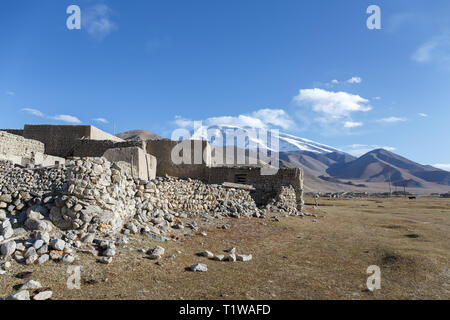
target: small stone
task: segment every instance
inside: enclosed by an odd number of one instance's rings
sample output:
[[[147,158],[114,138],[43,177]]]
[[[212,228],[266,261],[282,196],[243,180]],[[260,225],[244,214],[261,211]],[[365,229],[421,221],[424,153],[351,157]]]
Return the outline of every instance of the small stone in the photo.
[[[40,256],[38,260],[38,264],[40,264],[40,265],[45,263],[45,262],[49,261],[50,257],[48,254],[43,254],[45,255]]]
[[[165,251],[165,249],[159,246],[156,246],[154,249],[150,250],[149,249],[148,255],[149,253],[149,259],[155,260],[159,259],[164,255]]]
[[[49,290],[45,291],[44,291],[37,294],[33,297],[33,300],[47,300],[51,298],[53,294],[53,292]]]
[[[37,254],[36,249],[33,247],[29,247],[26,251],[24,255],[24,258],[27,259],[32,256]]]
[[[196,272],[206,272],[207,270],[207,266],[204,264],[195,264],[190,267],[190,269],[191,271]]]
[[[213,260],[218,261],[224,261],[225,257],[224,255],[216,255],[213,259]]]
[[[64,264],[69,264],[73,263],[75,259],[72,255],[68,254],[67,254],[63,256],[61,260]]]
[[[45,244],[44,245],[40,247],[37,251],[37,254],[42,255],[47,253],[48,251],[48,246],[49,245]]]
[[[40,248],[44,245],[44,241],[40,239],[38,240],[36,240],[33,245],[33,246],[36,250]]]
[[[230,248],[224,251],[231,254],[235,254],[236,250],[236,248],[232,247],[234,248]]]
[[[27,258],[25,258],[25,263],[28,265],[34,264],[34,261],[35,263],[38,259],[40,257],[36,254],[38,253],[35,253],[33,254]]]
[[[114,257],[116,254],[116,250],[113,248],[109,248],[107,249],[103,252],[103,256],[108,257]]]
[[[229,254],[228,259],[228,261],[235,262],[236,262],[237,258],[236,260],[236,256],[233,252],[232,254]]]
[[[113,258],[111,257],[102,257],[97,261],[103,264],[110,264],[112,262]]]
[[[52,248],[59,251],[63,251],[65,246],[65,242],[63,240],[59,239],[55,239],[50,242]]]
[[[28,291],[26,290],[24,290],[12,295],[11,295],[6,299],[8,300],[30,300],[30,296]]]
[[[21,286],[19,290],[23,290],[38,289],[42,288],[42,286],[38,281],[32,280],[30,280]]]
[[[9,256],[13,254],[15,252],[16,248],[16,242],[14,241],[9,241],[7,242],[2,244],[0,248],[1,255],[5,256]]]
[[[212,252],[208,251],[204,251],[202,252],[198,252],[196,255],[198,256],[210,258],[214,257],[214,254]]]
[[[242,261],[244,262],[252,260],[252,256],[250,253],[249,255],[243,254],[239,254],[237,255],[237,259],[238,261]]]
[[[62,256],[62,255],[54,251],[51,251],[49,255],[51,260],[56,261],[57,261],[61,260]]]

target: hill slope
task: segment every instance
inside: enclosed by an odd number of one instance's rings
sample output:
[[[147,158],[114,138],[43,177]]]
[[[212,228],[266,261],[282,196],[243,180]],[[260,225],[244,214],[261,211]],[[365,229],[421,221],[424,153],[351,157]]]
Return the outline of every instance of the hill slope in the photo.
[[[326,171],[329,175],[338,178],[363,180],[369,182],[386,182],[391,181],[394,186],[419,187],[423,187],[427,182],[450,186],[450,173],[430,166],[421,165],[398,155],[383,149],[378,149],[369,152],[359,158],[349,162],[335,164],[329,167]]]
[[[162,138],[154,133],[151,132],[146,130],[131,130],[133,131],[129,131],[117,134],[116,136],[124,140],[130,141],[137,140],[158,140],[162,139]]]

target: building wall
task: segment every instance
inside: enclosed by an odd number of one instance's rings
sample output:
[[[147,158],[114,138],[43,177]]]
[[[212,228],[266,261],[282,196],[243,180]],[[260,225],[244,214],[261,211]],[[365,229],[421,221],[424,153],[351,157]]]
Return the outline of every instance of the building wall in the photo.
[[[185,178],[194,177],[201,180],[204,180],[205,176],[204,166],[211,166],[211,147],[207,141],[191,140],[182,141],[183,145],[180,145],[180,141],[176,141],[165,139],[162,140],[150,140],[146,141],[146,147],[147,153],[154,155],[158,161],[157,172],[157,176],[163,176],[167,175],[176,177]],[[185,150],[189,150],[190,152],[186,159],[189,159],[189,163],[180,164],[172,162],[172,154],[173,150],[180,151],[179,156],[184,158],[185,154],[182,150],[181,146],[185,147]],[[206,157],[202,156],[206,153]],[[178,149],[174,148],[181,147]]]
[[[45,144],[45,153],[51,155],[61,157],[66,157],[73,156],[73,149],[78,140],[83,139],[103,140],[120,141],[124,141],[120,139],[89,125],[24,125],[24,138],[37,140]]]
[[[118,162],[120,161],[125,162],[131,165],[131,170],[133,177],[148,181],[156,177],[156,160],[153,156],[149,155],[142,149],[138,147],[127,147],[125,148],[113,148],[106,151],[102,156],[106,158],[109,162]]]
[[[108,140],[118,142],[123,142],[124,140],[120,138],[108,133],[101,130],[93,126],[90,126],[90,134],[89,138],[92,140]]]
[[[101,157],[108,150],[114,148],[141,147],[141,149],[146,150],[144,141],[132,141],[116,142],[109,140],[77,140],[73,148],[73,156],[78,157]]]

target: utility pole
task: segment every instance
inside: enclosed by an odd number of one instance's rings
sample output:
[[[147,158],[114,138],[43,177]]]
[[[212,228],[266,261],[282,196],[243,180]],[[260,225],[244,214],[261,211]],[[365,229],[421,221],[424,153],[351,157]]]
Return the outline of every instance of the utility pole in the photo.
[[[113,125],[113,135],[116,135],[116,123],[114,120]]]

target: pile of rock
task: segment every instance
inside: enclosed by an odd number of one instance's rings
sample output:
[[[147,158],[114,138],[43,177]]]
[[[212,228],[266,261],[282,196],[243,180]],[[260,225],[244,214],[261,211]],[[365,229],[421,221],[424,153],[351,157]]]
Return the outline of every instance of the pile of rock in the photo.
[[[12,194],[19,191],[32,194],[32,197],[42,197],[45,193],[57,192],[62,188],[65,178],[65,165],[60,165],[52,167],[31,169],[13,165],[10,161],[0,161],[0,194],[5,195]]]
[[[282,186],[279,191],[276,197],[272,199],[266,207],[267,211],[284,213],[291,215],[299,215],[297,208],[297,201],[295,189],[291,186]]]
[[[114,234],[121,230],[124,224],[134,216],[136,204],[135,200],[136,186],[134,181],[128,174],[123,165],[116,163],[112,164],[104,158],[86,158],[84,159],[72,159],[67,161],[67,171],[65,179],[65,187],[62,194],[55,202],[56,206],[51,209],[50,216],[52,222],[62,230],[80,230],[86,232],[94,232],[98,230],[107,233]]]

